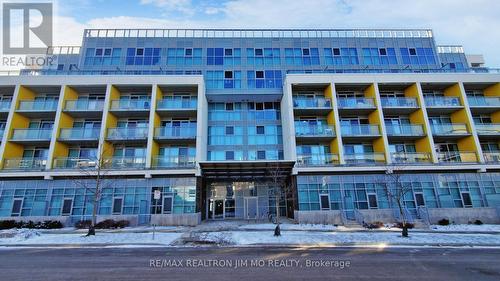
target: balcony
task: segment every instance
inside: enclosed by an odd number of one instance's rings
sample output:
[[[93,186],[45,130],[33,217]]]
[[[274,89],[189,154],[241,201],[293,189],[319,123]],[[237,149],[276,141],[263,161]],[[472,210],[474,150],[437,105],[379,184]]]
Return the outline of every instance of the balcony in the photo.
[[[197,101],[198,103],[197,97],[193,96],[193,97],[176,98],[172,97],[164,97],[163,99],[158,101],[157,106],[157,113],[161,116],[186,117],[192,117],[196,116],[197,106]]]
[[[497,110],[500,106],[500,97],[475,97],[469,96],[467,97],[469,104],[470,107],[490,107],[497,108]]]
[[[478,162],[478,158],[476,153],[474,152],[462,152],[457,151],[453,152],[438,152],[438,159],[440,163],[448,164],[459,163],[476,163]]]
[[[355,97],[340,97],[342,98],[338,98],[338,104],[339,112],[342,112],[351,110],[355,110],[360,113],[365,113],[370,112],[376,109],[375,103],[373,98]]]
[[[104,167],[106,169],[145,169],[146,159],[145,157],[109,157],[111,158],[107,158],[103,159]]]
[[[159,127],[155,128],[155,132],[154,137],[158,142],[167,143],[184,143],[187,141],[195,141],[196,135],[197,127],[195,123],[188,124],[182,124],[179,126],[171,126]]]
[[[428,113],[435,114],[448,114],[453,112],[463,107],[460,102],[460,99],[457,97],[424,97],[424,98]]]
[[[110,110],[115,116],[122,117],[142,117],[149,116],[150,107],[151,103],[150,100],[112,100],[111,103]]]
[[[163,156],[153,157],[152,166],[154,168],[179,169],[193,169],[195,166],[195,157],[191,156],[190,157],[186,156],[175,156],[171,157]]]
[[[35,171],[40,171],[45,170],[46,165],[46,161],[47,162],[45,158],[6,158],[4,161],[3,169],[8,170],[12,170]]]
[[[493,123],[491,124],[475,124],[476,131],[479,137],[480,136],[498,138],[500,139],[500,123]]]
[[[54,165],[54,169],[80,169],[95,168],[97,164],[97,160],[95,158],[94,160],[82,158],[56,158],[55,157],[53,167]]]
[[[386,124],[386,128],[387,136],[391,138],[392,139],[410,139],[421,138],[419,137],[425,136],[423,126],[419,124],[402,124],[398,125]]]
[[[422,153],[414,152],[416,153],[398,152],[393,152],[392,154],[391,152],[391,157],[393,164],[428,164],[432,163],[432,158],[430,153]]]
[[[64,142],[96,142],[99,140],[101,128],[64,128],[60,130],[60,132],[59,139],[57,140]]]
[[[148,137],[148,127],[137,127],[135,128],[112,128],[108,129],[107,134],[107,140],[115,143],[124,142],[137,142],[146,141]]]
[[[347,165],[361,166],[366,165],[374,165],[385,164],[386,162],[384,153],[359,153],[357,154],[346,154],[344,155],[345,161]]]
[[[64,111],[68,113],[74,117],[84,117],[101,118],[103,113],[104,105],[104,100],[68,100],[65,104]]]
[[[327,140],[335,137],[335,131],[334,126],[329,125],[319,124],[313,125],[306,122],[296,122],[295,125],[296,137],[299,138],[307,138],[305,139],[311,138],[316,141],[319,139]]]
[[[10,100],[0,100],[0,113],[7,113],[11,110],[10,109],[12,101]]]
[[[450,137],[450,138],[467,136],[470,135],[467,128],[466,124],[458,123],[454,123],[452,124],[431,124],[432,132],[435,137]]]
[[[342,125],[341,128],[341,133],[343,138],[367,139],[373,139],[379,137],[380,137],[380,132],[379,127],[378,125],[362,124],[360,125]]]
[[[37,101],[29,100],[20,101],[17,111],[28,117],[33,118],[42,118],[55,117],[58,105],[58,100]]]
[[[314,115],[317,114],[326,115],[332,111],[332,104],[331,99],[322,97],[309,98],[307,97],[294,97],[293,100],[294,110],[298,115],[310,114]]]
[[[490,151],[486,152],[483,152],[484,159],[486,163],[493,163],[497,164],[500,163],[500,151]]]
[[[52,133],[53,129],[51,128],[49,129],[14,129],[13,134],[11,140],[13,142],[31,143],[46,142],[50,142],[52,135]]]
[[[381,97],[381,103],[384,111],[389,113],[396,114],[407,114],[412,112],[418,109],[418,105],[417,100],[416,98],[396,97]]]
[[[337,154],[304,154],[302,155],[297,155],[297,165],[300,167],[313,167],[330,166],[339,165],[339,155]]]
[[[3,138],[4,130],[5,129],[0,129],[0,143],[2,138]]]

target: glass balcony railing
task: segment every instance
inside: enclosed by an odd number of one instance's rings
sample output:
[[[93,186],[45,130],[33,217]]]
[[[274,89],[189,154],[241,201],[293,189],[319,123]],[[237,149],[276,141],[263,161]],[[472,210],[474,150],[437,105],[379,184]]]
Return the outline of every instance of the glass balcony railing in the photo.
[[[107,132],[107,139],[110,140],[134,140],[147,139],[148,135],[148,128],[146,127],[139,127],[135,128],[109,128]]]
[[[431,155],[430,153],[422,153],[414,152],[416,153],[398,152],[395,152],[391,153],[392,162],[395,164],[427,164],[432,162]]]
[[[500,163],[500,151],[491,151],[487,152],[483,152],[484,159],[486,163]]]
[[[474,97],[468,96],[467,98],[470,106],[473,107],[500,107],[500,97]]]
[[[92,168],[96,168],[97,164],[97,160],[96,159],[74,158],[56,158],[54,159],[54,163],[53,165],[55,169],[77,169]]]
[[[439,162],[444,163],[476,163],[478,162],[478,158],[476,153],[474,152],[461,152],[457,151],[455,152],[438,152],[438,158]]]
[[[7,170],[44,170],[46,166],[46,162],[47,162],[45,158],[6,158],[4,161],[4,169]]]
[[[293,100],[294,108],[332,108],[332,104],[330,99],[328,98],[318,97],[314,98],[298,97],[294,97]]]
[[[65,107],[64,109],[68,111],[102,111],[104,107],[104,100],[69,100],[65,102]]]
[[[298,122],[299,123],[295,123],[295,126],[296,136],[306,136],[317,137],[317,136],[334,137],[335,135],[335,131],[334,126],[330,125],[319,124],[313,125],[308,123],[304,123]]]
[[[195,157],[193,156],[174,156],[172,157],[164,156],[153,157],[152,166],[155,168],[193,168],[195,167]]]
[[[339,158],[338,154],[303,154],[301,155],[297,155],[297,162],[298,166],[329,166],[338,165],[339,163]]]
[[[4,111],[8,112],[10,109],[11,104],[11,100],[0,100],[0,111]]]
[[[111,110],[124,110],[122,111],[131,110],[135,110],[133,111],[142,110],[146,111],[150,110],[150,104],[151,104],[150,100],[112,100],[111,103]]]
[[[344,156],[346,164],[351,165],[366,165],[383,164],[386,162],[384,153],[360,153],[358,154],[345,154]]]
[[[48,129],[14,129],[12,137],[12,140],[19,140],[17,141],[26,140],[35,140],[50,141],[50,140],[52,136],[52,128]]]
[[[341,108],[350,108],[354,109],[363,108],[375,108],[375,103],[373,98],[355,97],[350,98],[348,97],[344,97],[342,98],[338,98],[338,107]]]
[[[181,98],[164,97],[163,99],[158,101],[157,108],[158,109],[196,109],[197,107],[197,97]]]
[[[432,132],[434,135],[443,136],[464,135],[468,134],[468,132],[466,124],[458,123],[455,123],[451,124],[431,124]]]
[[[500,136],[500,123],[493,123],[491,124],[475,124],[477,134],[480,135],[496,135]]]
[[[195,138],[196,136],[196,124],[183,124],[185,125],[177,126],[171,126],[159,127],[155,128],[155,138],[171,139]]]
[[[398,125],[386,124],[386,127],[387,135],[392,136],[423,136],[424,134],[423,126],[419,124],[404,124]]]
[[[0,129],[0,141],[2,138],[4,133],[4,129]]]
[[[103,167],[107,169],[144,169],[145,167],[146,162],[146,158],[144,157],[109,157],[111,158],[107,158],[103,159]]]
[[[95,139],[99,139],[100,133],[101,128],[64,128],[60,130],[60,133],[59,138],[63,140],[80,140]]]
[[[56,111],[58,106],[58,100],[39,101],[35,101],[29,100],[31,101],[20,101],[18,110],[23,111]]]
[[[418,107],[417,99],[416,98],[396,97],[382,97],[381,100],[382,107],[387,108],[402,108],[400,107],[414,108]]]
[[[343,125],[341,126],[341,130],[342,136],[376,136],[380,135],[380,133],[378,125],[375,125],[364,124],[360,125],[351,125],[347,126]]]
[[[425,97],[424,99],[427,107],[445,107],[452,106],[456,107],[457,106],[461,106],[460,99],[457,97]]]

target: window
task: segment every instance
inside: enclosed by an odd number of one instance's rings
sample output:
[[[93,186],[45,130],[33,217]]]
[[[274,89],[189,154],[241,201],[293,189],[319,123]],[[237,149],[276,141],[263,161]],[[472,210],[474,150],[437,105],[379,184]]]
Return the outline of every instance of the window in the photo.
[[[122,212],[123,198],[114,198],[113,201],[112,214],[122,214]]]
[[[95,52],[95,56],[102,56],[103,52],[103,50],[99,48],[100,49],[96,49]]]
[[[20,216],[21,210],[23,203],[23,199],[14,199],[12,207],[11,216]]]
[[[104,56],[111,56],[112,50],[113,49],[107,48],[104,50]]]
[[[416,56],[417,55],[416,50],[415,48],[409,48],[409,54],[412,56]]]
[[[57,69],[58,71],[62,71],[64,68],[64,64],[58,64]]]
[[[338,48],[333,48],[333,55],[336,56],[340,56],[340,49]]]
[[[425,203],[423,193],[415,193],[415,197],[416,205],[419,206],[425,206]]]
[[[321,194],[320,197],[321,210],[330,210],[330,206],[329,202],[330,202],[328,194]]]
[[[456,69],[456,64],[454,63],[449,63],[450,69]]]
[[[265,160],[266,158],[266,152],[264,151],[257,151],[257,159],[260,160]]]
[[[256,77],[257,79],[261,79],[264,78],[264,71],[256,71]]]
[[[173,197],[171,196],[165,196],[163,199],[163,214],[170,214],[172,213],[173,201]]]
[[[66,199],[64,199],[62,208],[61,213],[62,216],[66,216],[71,215],[72,206],[73,204],[73,200],[70,198]]]
[[[232,126],[228,126],[224,129],[226,129],[226,135],[234,135],[234,127]]]
[[[234,160],[234,151],[226,151],[225,154],[226,160]]]
[[[379,54],[382,56],[386,56],[387,54],[387,50],[385,48],[381,48],[380,50],[379,48]]]
[[[302,49],[302,52],[303,56],[309,56],[310,54],[310,50],[308,49]]]
[[[232,79],[233,77],[233,72],[231,71],[225,71],[224,74],[224,78],[227,79]]]
[[[193,52],[193,50],[189,48],[188,48],[186,49],[185,50],[185,56],[192,56]]]
[[[256,129],[257,134],[261,135],[264,134],[265,134],[265,127],[263,126],[257,126]]]
[[[226,103],[225,106],[226,111],[233,111],[234,109],[234,104],[232,103]]]
[[[368,198],[369,208],[372,209],[377,209],[378,207],[377,199],[377,195],[375,194],[368,194]]]
[[[263,56],[263,49],[259,48],[260,49],[255,49],[255,56]]]
[[[225,49],[224,51],[224,55],[227,56],[233,56],[233,50],[231,49]]]
[[[143,56],[144,54],[144,49],[142,48],[137,48],[136,51],[136,56]]]
[[[472,206],[472,202],[471,197],[469,192],[462,192],[461,195],[462,193],[462,198],[464,207],[469,208],[473,207]]]

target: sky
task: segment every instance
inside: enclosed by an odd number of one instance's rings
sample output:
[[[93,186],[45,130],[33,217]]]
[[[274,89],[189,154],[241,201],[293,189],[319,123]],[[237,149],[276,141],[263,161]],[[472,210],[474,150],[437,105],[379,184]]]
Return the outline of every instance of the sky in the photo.
[[[467,54],[484,54],[488,66],[500,68],[500,56],[499,52],[500,40],[500,0],[494,0],[319,0],[209,0],[205,1],[193,0],[54,0],[56,5],[54,45],[80,45],[84,28],[429,28],[433,30],[437,44],[444,45],[463,45]]]

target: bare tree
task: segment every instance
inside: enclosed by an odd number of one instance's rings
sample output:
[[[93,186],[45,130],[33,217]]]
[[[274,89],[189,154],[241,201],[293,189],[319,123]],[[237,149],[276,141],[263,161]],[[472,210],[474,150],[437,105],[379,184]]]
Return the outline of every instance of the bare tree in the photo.
[[[389,167],[383,180],[379,181],[379,184],[383,186],[384,192],[388,199],[390,203],[395,202],[397,205],[401,221],[402,227],[402,237],[408,237],[408,228],[409,219],[406,214],[405,209],[404,199],[407,193],[411,193],[412,189],[411,186],[403,184],[403,177],[402,168],[397,166]]]
[[[274,232],[274,236],[281,236],[280,221],[280,208],[279,204],[281,200],[281,198],[285,198],[285,200],[290,199],[294,200],[295,196],[295,193],[291,184],[289,180],[289,170],[282,167],[277,163],[271,167],[268,171],[268,178],[270,178],[273,184],[274,189],[274,193],[276,197],[274,206],[276,213],[275,220],[276,226]]]
[[[105,157],[107,151],[104,148],[103,142],[101,143],[98,149],[98,155],[93,159],[78,159],[76,164],[78,171],[82,174],[82,178],[76,179],[73,181],[88,192],[92,194],[92,217],[87,236],[95,235],[95,228],[100,201],[102,196],[103,190],[110,187],[115,179],[108,177],[109,171],[111,164],[111,160]]]

